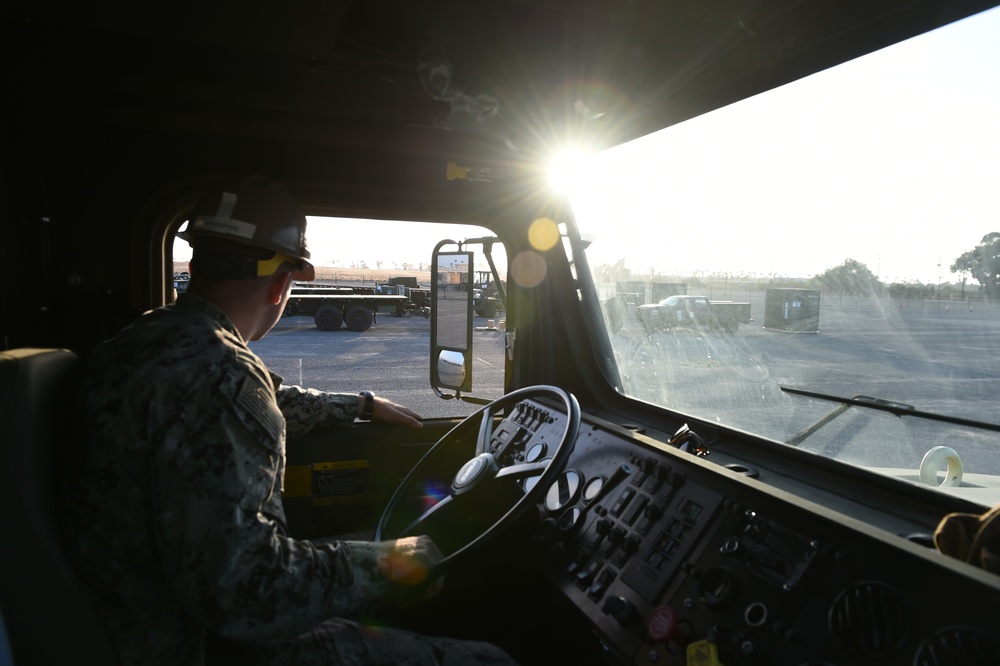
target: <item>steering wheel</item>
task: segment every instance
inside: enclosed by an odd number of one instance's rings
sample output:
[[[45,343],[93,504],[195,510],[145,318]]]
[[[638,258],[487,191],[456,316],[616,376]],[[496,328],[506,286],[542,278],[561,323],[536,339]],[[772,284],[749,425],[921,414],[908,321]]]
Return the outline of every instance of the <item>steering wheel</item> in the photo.
[[[515,390],[488,404],[456,425],[433,446],[414,466],[402,481],[387,504],[375,532],[376,541],[423,534],[430,536],[441,547],[444,558],[437,566],[443,568],[460,556],[493,542],[529,508],[534,505],[565,467],[579,434],[581,415],[579,404],[573,395],[556,386],[538,385]],[[560,403],[565,417],[557,446],[550,456],[534,462],[507,461],[508,454],[497,455],[504,447],[493,443],[494,418],[505,409],[526,399],[540,396],[554,398]],[[390,534],[388,528],[399,505],[415,482],[426,478],[427,469],[436,456],[449,447],[468,443],[472,428],[478,428],[475,443],[475,455],[456,472],[445,496],[396,533]],[[467,539],[463,531],[460,542],[448,553],[434,533],[444,537],[454,534],[459,523],[465,531],[475,533]],[[539,477],[534,484],[518,483],[531,477]]]

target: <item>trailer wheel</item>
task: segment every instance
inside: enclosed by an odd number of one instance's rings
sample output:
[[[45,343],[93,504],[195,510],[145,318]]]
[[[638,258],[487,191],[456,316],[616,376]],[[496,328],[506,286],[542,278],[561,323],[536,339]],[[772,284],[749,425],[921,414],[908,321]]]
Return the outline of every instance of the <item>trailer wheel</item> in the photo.
[[[346,312],[345,320],[347,328],[353,331],[361,332],[370,328],[373,322],[373,315],[371,311],[368,307],[361,305],[353,305]]]
[[[314,315],[315,324],[320,330],[329,331],[339,330],[343,322],[343,315],[340,309],[336,305],[328,304],[320,307]]]

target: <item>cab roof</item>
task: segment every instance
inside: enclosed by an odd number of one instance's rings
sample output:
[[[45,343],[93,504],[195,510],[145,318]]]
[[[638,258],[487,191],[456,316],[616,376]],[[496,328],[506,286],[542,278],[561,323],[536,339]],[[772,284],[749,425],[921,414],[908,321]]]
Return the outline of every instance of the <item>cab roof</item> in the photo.
[[[542,161],[556,148],[570,143],[596,149],[622,143],[848,60],[992,6],[995,2],[920,0],[516,0],[494,3],[444,0],[288,0],[281,2],[178,0],[163,3],[32,1],[13,1],[2,12],[5,84],[17,102],[80,124],[320,144],[385,157],[427,150],[481,160]]]

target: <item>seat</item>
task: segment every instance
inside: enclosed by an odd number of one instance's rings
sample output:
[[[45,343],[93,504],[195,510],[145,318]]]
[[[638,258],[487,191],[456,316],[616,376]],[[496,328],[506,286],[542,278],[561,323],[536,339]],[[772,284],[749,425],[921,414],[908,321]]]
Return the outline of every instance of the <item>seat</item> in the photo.
[[[84,444],[74,418],[83,368],[82,358],[69,350],[24,348],[0,352],[0,506],[3,510],[3,537],[0,541],[0,606],[14,665],[73,663],[114,664],[116,660],[107,634],[88,600],[61,547],[58,525],[59,512],[58,491],[61,446]]]

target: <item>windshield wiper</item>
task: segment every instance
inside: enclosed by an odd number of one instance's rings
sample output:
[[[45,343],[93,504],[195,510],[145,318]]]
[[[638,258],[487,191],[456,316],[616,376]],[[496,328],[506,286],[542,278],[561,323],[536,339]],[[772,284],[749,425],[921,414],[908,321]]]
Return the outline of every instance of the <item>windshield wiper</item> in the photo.
[[[841,403],[841,405],[799,433],[788,439],[785,443],[797,445],[852,407],[855,406],[889,412],[897,416],[909,416],[1000,432],[1000,424],[996,424],[918,410],[914,406],[884,399],[861,395],[849,398],[809,391],[786,386],[779,386],[781,391],[818,399]]]

